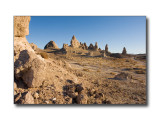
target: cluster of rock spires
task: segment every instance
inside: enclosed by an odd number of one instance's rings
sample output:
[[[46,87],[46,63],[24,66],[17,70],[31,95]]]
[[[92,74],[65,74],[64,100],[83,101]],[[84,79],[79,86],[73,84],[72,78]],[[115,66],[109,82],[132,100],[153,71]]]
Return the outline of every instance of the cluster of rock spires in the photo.
[[[101,50],[101,48],[98,48],[98,43],[96,42],[94,46],[91,42],[90,46],[89,44],[89,48],[85,42],[83,43],[79,42],[74,35],[73,36],[70,43],[71,43],[70,47],[68,44],[63,44],[63,48],[61,49],[66,50],[67,50],[68,47],[77,48],[81,48],[85,50],[102,51]],[[48,42],[44,48],[45,49],[49,49],[50,48],[55,49],[59,49],[55,42],[54,41],[50,41],[49,44]],[[102,56],[106,57],[104,56],[108,56],[112,53],[110,52],[109,52],[108,48],[108,44],[106,44],[105,49],[102,53]],[[122,53],[124,55],[128,54],[127,53],[126,49],[124,46]]]

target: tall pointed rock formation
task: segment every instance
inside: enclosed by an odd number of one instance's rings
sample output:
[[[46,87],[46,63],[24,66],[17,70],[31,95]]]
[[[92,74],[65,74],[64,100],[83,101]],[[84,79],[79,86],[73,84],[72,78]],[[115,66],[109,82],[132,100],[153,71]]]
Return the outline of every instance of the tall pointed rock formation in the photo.
[[[79,41],[78,41],[74,35],[73,36],[71,42],[71,47],[76,48],[78,48],[80,45]]]

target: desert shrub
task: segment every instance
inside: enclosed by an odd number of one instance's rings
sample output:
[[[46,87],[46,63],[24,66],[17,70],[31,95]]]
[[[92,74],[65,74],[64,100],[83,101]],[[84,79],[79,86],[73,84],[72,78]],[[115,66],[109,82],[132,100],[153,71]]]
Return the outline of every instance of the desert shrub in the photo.
[[[83,71],[85,71],[89,72],[89,69],[88,68],[84,68]]]
[[[42,58],[47,59],[48,59],[48,54],[44,52],[40,53],[38,54],[40,54]]]
[[[122,55],[118,53],[114,53],[109,56],[111,57],[118,58],[122,58]]]
[[[135,71],[135,73],[140,74],[145,74],[145,70],[139,70]]]

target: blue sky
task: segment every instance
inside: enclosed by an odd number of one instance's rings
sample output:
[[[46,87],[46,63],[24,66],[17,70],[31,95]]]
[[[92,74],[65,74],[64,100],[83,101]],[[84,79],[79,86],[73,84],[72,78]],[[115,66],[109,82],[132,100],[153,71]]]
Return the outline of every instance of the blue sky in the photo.
[[[96,41],[101,49],[104,49],[106,44],[108,44],[109,50],[110,52],[115,53],[121,53],[124,46],[125,47],[126,47],[128,53],[135,53],[133,54],[142,53],[146,53],[146,17],[144,16],[115,16],[117,17],[111,16],[31,16],[31,20],[29,26],[29,34],[27,37],[28,42],[31,43],[35,43],[39,48],[43,49],[46,44],[51,40],[55,41],[59,48],[62,48],[63,44],[63,43],[70,44],[71,39],[74,34],[79,41],[80,42],[86,42],[89,47],[90,42],[91,43],[95,44]]]

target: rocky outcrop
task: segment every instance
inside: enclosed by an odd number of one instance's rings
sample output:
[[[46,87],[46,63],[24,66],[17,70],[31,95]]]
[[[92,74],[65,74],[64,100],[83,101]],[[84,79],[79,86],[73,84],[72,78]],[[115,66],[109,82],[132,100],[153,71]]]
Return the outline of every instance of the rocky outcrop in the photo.
[[[122,53],[124,55],[128,54],[127,53],[126,48],[124,46]]]
[[[29,27],[30,17],[28,16],[15,16],[14,19],[14,37],[26,37],[24,36],[29,35]]]
[[[108,44],[106,44],[105,48],[105,52],[108,53],[109,52],[108,49]]]
[[[54,41],[51,40],[49,43],[48,42],[44,48],[45,49],[51,48],[54,49],[59,49],[57,45]]]
[[[80,41],[80,45],[79,48],[81,48],[85,50],[89,49],[88,48],[87,44],[85,43],[81,43]]]
[[[84,42],[84,47],[87,51],[88,48],[87,44]]]
[[[69,47],[68,44],[63,44],[63,49],[65,50]]]
[[[79,41],[78,41],[74,35],[73,36],[71,42],[71,47],[76,48],[78,48],[80,45]]]
[[[34,51],[35,50],[38,48],[36,44],[32,43],[30,43],[30,45]]]
[[[91,43],[88,48],[88,49],[93,50],[94,48],[93,44]]]
[[[76,76],[72,74],[67,72],[64,68],[56,64],[56,59],[55,61],[47,59],[42,58],[41,56],[36,54],[34,50],[32,49],[30,45],[26,39],[26,37],[20,37],[14,36],[14,71],[15,79],[21,81],[22,81],[29,87],[37,87],[42,86],[44,82],[46,82],[51,83],[55,85],[55,90],[60,91],[62,91],[63,86],[66,80],[69,79],[77,82],[77,78]],[[28,17],[26,17],[27,20],[23,17],[18,17],[18,19],[14,19],[16,24],[19,22],[24,24],[24,23],[19,21],[23,20],[21,21],[26,21],[28,20]],[[26,26],[30,24],[28,23],[26,23],[26,25],[22,25],[27,27],[25,28],[23,27],[18,29],[20,30],[19,32],[17,30],[17,33],[22,33],[20,32],[25,30],[22,29],[26,29],[30,27]]]
[[[96,41],[95,46],[91,43],[88,48],[89,50],[93,50],[98,51],[98,43]]]
[[[98,51],[98,43],[96,41],[94,48],[94,50]]]

